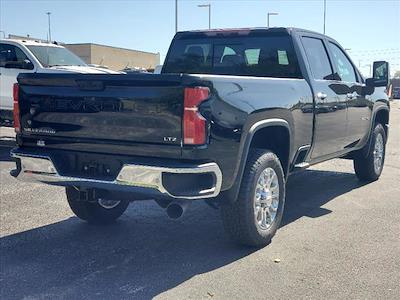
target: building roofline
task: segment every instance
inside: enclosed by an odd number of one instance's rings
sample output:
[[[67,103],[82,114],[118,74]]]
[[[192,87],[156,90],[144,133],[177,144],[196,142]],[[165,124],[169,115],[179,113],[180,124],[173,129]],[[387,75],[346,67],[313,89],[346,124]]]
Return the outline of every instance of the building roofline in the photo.
[[[116,49],[132,51],[144,53],[149,54],[159,55],[159,52],[155,53],[155,52],[144,51],[140,50],[132,49],[121,47],[111,46],[102,44],[94,43],[67,43],[64,45],[69,46],[69,45],[74,46],[89,45],[93,45],[98,46],[111,48]]]

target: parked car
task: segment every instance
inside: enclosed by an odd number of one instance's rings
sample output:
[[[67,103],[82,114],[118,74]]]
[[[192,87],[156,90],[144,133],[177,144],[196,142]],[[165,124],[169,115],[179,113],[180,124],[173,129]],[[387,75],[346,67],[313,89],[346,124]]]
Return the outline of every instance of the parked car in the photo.
[[[393,99],[400,99],[400,87],[393,87],[392,95]]]
[[[23,40],[5,39],[0,41],[0,114],[1,122],[13,120],[13,85],[17,80],[17,76],[21,73],[114,73],[118,73],[109,70],[87,66],[80,58],[64,47],[53,43],[46,43],[29,40]]]
[[[393,99],[400,99],[400,78],[393,78],[392,80],[391,78],[389,90],[390,92],[390,97]]]
[[[280,225],[285,203],[285,187],[288,176],[296,171],[333,158],[353,159],[356,176],[363,181],[377,180],[383,169],[388,132],[389,102],[385,91],[388,81],[388,63],[374,62],[374,78],[364,79],[342,47],[333,39],[311,31],[289,28],[271,28],[180,32],[175,35],[166,58],[161,74],[104,75],[100,74],[21,74],[15,87],[16,130],[18,147],[11,151],[17,165],[11,174],[21,180],[64,186],[70,207],[78,217],[91,223],[111,223],[125,211],[130,201],[154,198],[172,219],[180,217],[192,201],[206,200],[208,204],[219,207],[226,232],[234,241],[251,246],[263,246],[269,243]]]

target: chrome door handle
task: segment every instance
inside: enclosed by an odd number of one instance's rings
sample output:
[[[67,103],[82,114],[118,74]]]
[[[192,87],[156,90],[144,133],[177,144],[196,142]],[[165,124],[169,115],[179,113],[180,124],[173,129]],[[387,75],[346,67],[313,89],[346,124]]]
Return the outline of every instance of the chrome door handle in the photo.
[[[327,98],[327,94],[320,92],[317,93],[317,98],[321,100],[325,100]]]

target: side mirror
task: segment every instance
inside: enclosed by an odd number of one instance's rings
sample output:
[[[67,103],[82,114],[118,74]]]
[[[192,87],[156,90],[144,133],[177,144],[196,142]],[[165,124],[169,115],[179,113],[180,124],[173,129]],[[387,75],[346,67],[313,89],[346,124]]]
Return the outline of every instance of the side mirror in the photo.
[[[389,66],[388,62],[384,61],[375,61],[373,64],[373,77],[366,80],[366,84],[367,86],[376,87],[384,87],[388,86],[389,82]]]
[[[34,65],[33,64],[30,60],[26,59],[23,61],[11,62],[7,62],[4,67],[8,69],[19,69],[30,70],[34,69]]]

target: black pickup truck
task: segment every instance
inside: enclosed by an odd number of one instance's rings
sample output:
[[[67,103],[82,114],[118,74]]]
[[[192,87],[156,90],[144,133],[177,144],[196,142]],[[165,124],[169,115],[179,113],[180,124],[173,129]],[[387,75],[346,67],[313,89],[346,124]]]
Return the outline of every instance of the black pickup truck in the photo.
[[[96,74],[21,74],[14,88],[14,109],[17,146],[10,154],[16,159],[16,169],[10,173],[21,180],[64,186],[71,209],[81,219],[94,223],[109,223],[121,215],[131,201],[153,199],[173,218],[179,218],[191,202],[201,199],[220,209],[225,229],[232,239],[242,244],[261,246],[269,243],[280,224],[285,200],[285,182],[291,172],[334,158],[354,159],[355,174],[363,181],[378,180],[383,168],[388,130],[389,104],[385,89],[388,83],[388,63],[381,61],[374,63],[374,77],[365,80],[341,46],[334,40],[318,33],[292,28],[256,28],[244,29],[178,32],[172,41],[161,74],[102,75]]]

